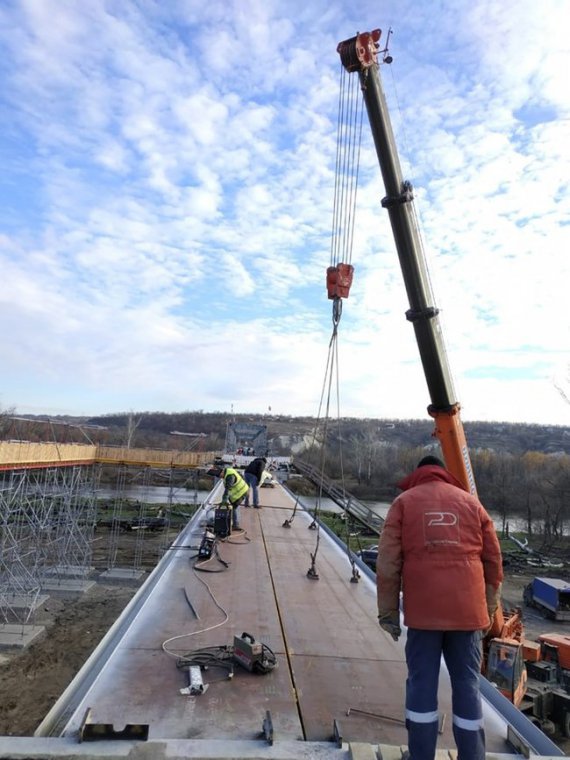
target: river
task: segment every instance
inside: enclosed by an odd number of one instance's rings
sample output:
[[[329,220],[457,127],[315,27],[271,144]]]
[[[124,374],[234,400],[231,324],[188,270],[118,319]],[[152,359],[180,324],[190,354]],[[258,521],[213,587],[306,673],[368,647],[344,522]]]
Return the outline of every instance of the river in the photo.
[[[146,486],[134,485],[123,490],[122,495],[126,498],[148,504],[168,504],[170,500],[174,504],[191,504],[195,503],[202,504],[207,498],[210,492],[206,491],[196,491],[182,487],[172,489],[172,494],[169,498],[170,490],[169,486]],[[391,503],[377,501],[362,501],[378,516],[385,518]],[[327,497],[320,497],[320,510],[339,514],[342,510],[336,503]],[[509,527],[512,532],[526,532],[526,521],[521,518],[509,519]],[[305,496],[299,496],[299,502],[311,512],[317,504],[317,497]],[[116,489],[110,488],[100,488],[97,495],[99,499],[115,499],[117,494]],[[489,512],[498,531],[502,531],[502,518],[496,513]],[[271,489],[262,489],[262,494]]]

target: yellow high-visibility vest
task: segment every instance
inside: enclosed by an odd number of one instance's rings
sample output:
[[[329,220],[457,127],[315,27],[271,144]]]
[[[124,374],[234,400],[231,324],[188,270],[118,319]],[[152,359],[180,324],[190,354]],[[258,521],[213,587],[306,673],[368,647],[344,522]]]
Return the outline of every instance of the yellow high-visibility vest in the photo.
[[[249,490],[249,486],[237,470],[230,468],[226,468],[224,478],[224,482],[225,492],[230,503],[234,503],[240,500]],[[228,476],[234,476],[235,480],[232,485],[228,484]]]

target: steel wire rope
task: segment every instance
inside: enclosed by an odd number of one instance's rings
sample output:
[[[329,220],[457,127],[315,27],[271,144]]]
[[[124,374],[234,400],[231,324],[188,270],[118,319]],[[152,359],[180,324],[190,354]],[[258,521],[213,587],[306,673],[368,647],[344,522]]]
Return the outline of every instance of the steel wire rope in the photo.
[[[359,156],[362,130],[363,101],[361,101],[360,118],[360,126],[358,126],[358,93],[357,84],[350,88],[345,69],[341,66],[337,123],[337,144],[335,168],[335,179],[333,205],[333,215],[330,264],[334,266],[343,260],[350,264],[352,252],[352,240],[354,225],[351,221],[354,217],[355,196],[358,180],[358,171],[359,161],[355,163],[355,153],[357,144]]]
[[[355,137],[358,128],[358,140],[353,141],[353,152],[357,149],[356,160],[353,154],[353,167],[354,175],[352,201],[350,211],[352,218],[349,217],[348,234],[348,259],[347,263],[351,264],[354,239],[356,213],[356,205],[358,185],[363,125],[363,119],[364,99],[360,97],[360,109],[359,126],[357,126],[358,118],[355,111]],[[355,87],[357,84],[357,80],[355,80]]]
[[[345,479],[342,440],[341,418],[340,413],[340,391],[339,368],[338,345],[338,339],[335,342],[336,368],[336,388],[337,410],[338,437],[339,443],[339,456],[341,476],[341,483],[343,499],[346,500],[346,483]],[[352,582],[357,582],[361,575],[358,570],[350,548],[350,541],[349,520],[345,518],[345,542],[347,557],[351,565],[352,574],[351,579]],[[346,503],[344,513],[346,518]]]
[[[360,129],[358,125],[358,105],[360,89],[357,79],[353,79],[354,85],[348,94],[349,102],[347,125],[348,138],[346,142],[346,162],[345,166],[346,200],[344,209],[345,219],[343,226],[344,247],[343,252],[343,261],[350,265],[352,258],[352,237],[354,226],[357,187],[362,129],[363,99],[360,100]]]
[[[313,521],[310,527],[315,528],[317,532],[315,548],[311,556],[311,565],[307,574],[311,578],[319,578],[315,567],[320,541],[320,523],[319,519],[324,480],[328,429],[330,414],[330,404],[332,383],[335,367],[338,373],[338,352],[337,348],[338,332],[338,327],[342,313],[342,300],[338,296],[333,299],[333,329],[329,344],[325,375],[319,407],[319,411],[322,407],[325,389],[328,385],[323,426],[323,439],[321,448],[320,465],[319,470],[320,476],[316,502],[313,512]]]
[[[356,190],[358,178],[358,165],[355,160],[356,148],[358,143],[358,157],[360,153],[360,143],[362,131],[362,124],[363,102],[360,111],[360,130],[358,126],[358,91],[356,85],[351,88],[346,83],[345,71],[341,77],[341,104],[339,111],[337,133],[337,173],[340,177],[335,177],[335,201],[333,205],[333,232],[332,236],[336,254],[332,262],[336,266],[341,260],[350,265],[352,257],[352,239],[354,210],[356,199]]]
[[[340,138],[341,132],[341,128],[343,121],[342,117],[344,105],[344,95],[346,75],[344,67],[341,62],[340,67],[340,75],[339,98],[337,120],[337,142],[336,149],[335,178],[333,200],[332,230],[331,241],[330,265],[335,266],[338,261],[338,238],[335,234],[337,222],[338,205],[341,149],[342,142]]]
[[[346,93],[350,93],[347,83],[347,72],[341,64],[337,126],[337,146],[331,242],[331,265],[338,263],[341,259],[340,242],[343,222],[345,215],[343,207],[344,203],[344,182],[338,182],[341,174],[345,177],[351,174],[355,177],[350,194],[351,202],[351,211],[348,216],[351,231],[348,237],[348,244],[342,245],[342,253],[346,255],[347,263],[351,263],[354,235],[356,200],[359,171],[363,116],[363,99],[361,100],[360,117],[360,125],[358,129],[358,149],[356,150],[356,140],[345,137],[348,130],[343,130],[343,125],[349,121],[345,116],[345,112],[350,109],[346,104],[349,99]],[[326,380],[331,353],[329,348],[325,375],[317,417],[313,430],[310,451],[314,450],[317,437]],[[332,306],[338,311],[338,321],[342,313],[342,300],[338,298],[338,305]],[[357,156],[357,168],[355,172],[353,168],[355,152]],[[356,135],[357,131],[354,127],[350,134]],[[342,237],[345,242],[347,237],[343,233]],[[360,92],[355,87],[354,93]],[[352,102],[356,99],[353,95]]]
[[[331,266],[341,261],[351,264],[353,249],[363,121],[364,98],[359,99],[360,89],[356,83],[350,90],[345,69],[341,66],[337,128],[336,174],[335,180],[331,242]],[[328,388],[320,454],[319,485],[311,527],[317,529],[315,550],[311,555],[311,566],[308,572],[309,577],[318,578],[315,565],[320,542],[319,517],[323,489],[333,376],[336,377],[337,417],[339,428],[339,453],[343,497],[345,493],[344,465],[342,451],[342,436],[340,430],[340,398],[338,328],[342,313],[342,298],[336,294],[333,298],[333,330],[330,341],[317,419],[314,428],[312,448],[314,448],[328,378]],[[357,580],[359,575],[347,543],[347,554],[352,566],[352,580]]]
[[[331,357],[330,344],[329,345],[329,350],[327,356],[327,358],[321,391],[319,404],[317,412],[317,416],[313,428],[311,439],[311,443],[309,449],[310,453],[309,458],[309,462],[311,465],[312,456],[316,449],[317,438],[319,431],[319,426],[321,418],[322,407],[328,370]]]
[[[341,177],[340,182],[339,215],[337,221],[337,229],[338,239],[337,252],[340,250],[335,263],[339,263],[344,255],[346,234],[346,204],[345,193],[347,193],[347,189],[348,174],[350,166],[349,162],[350,154],[350,113],[352,102],[350,98],[350,88],[343,85],[343,100],[346,99],[345,111],[345,117],[341,122],[339,134],[339,141],[341,146],[342,160],[340,168]]]

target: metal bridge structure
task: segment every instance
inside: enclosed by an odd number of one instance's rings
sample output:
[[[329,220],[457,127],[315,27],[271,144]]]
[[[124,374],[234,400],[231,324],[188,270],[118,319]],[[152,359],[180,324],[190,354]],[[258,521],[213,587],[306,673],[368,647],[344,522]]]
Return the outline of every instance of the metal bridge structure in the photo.
[[[240,507],[241,530],[217,536],[210,557],[201,557],[201,548],[216,517],[214,506],[221,498],[220,482],[188,523],[31,737],[0,737],[0,758],[166,758],[276,760],[400,760],[407,745],[404,712],[406,630],[397,643],[377,626],[375,581],[371,572],[361,563],[357,580],[351,573],[352,560],[345,546],[322,526],[313,527],[313,515],[297,507],[294,497],[281,485],[261,491],[262,509]],[[488,758],[556,757],[564,754],[488,683],[481,679]],[[443,666],[438,706],[441,714],[438,759],[455,759],[449,678]],[[307,572],[314,564],[318,573]]]
[[[150,575],[31,737],[0,737],[0,758],[160,758],[292,760],[307,758],[318,760],[400,760],[407,744],[404,715],[406,668],[404,651],[406,631],[397,643],[377,626],[375,576],[349,549],[279,484],[261,490],[261,509],[239,507],[240,530],[225,534],[216,533],[216,505],[220,500],[222,486],[220,481],[170,545]],[[45,537],[46,524],[63,521],[83,525],[78,513],[88,514],[99,457],[80,459],[77,451],[61,452],[66,462],[55,475],[53,457],[40,466],[29,458],[4,463],[5,482],[13,486],[11,501],[4,495],[2,505],[16,504],[26,470],[28,495],[19,511],[31,511],[44,530],[33,530],[29,517],[27,533]],[[488,758],[557,757],[564,754],[485,679],[481,679]],[[455,759],[449,678],[443,665],[438,707],[441,715],[438,758]],[[25,541],[19,538],[19,560],[34,583],[34,571],[52,551],[57,563],[63,562],[62,537],[47,541],[41,560],[25,561]],[[49,498],[41,508],[35,498],[42,489],[57,494],[58,508],[49,510]],[[143,464],[141,453],[118,453],[112,462]],[[73,559],[78,562],[88,531],[80,539],[78,526]],[[2,538],[14,534],[13,522],[4,519]],[[210,543],[210,555],[201,554],[206,538]],[[69,500],[68,512],[59,502]]]
[[[102,467],[109,466],[117,467],[116,495],[105,515],[109,524],[108,569],[115,567],[119,535],[124,526],[120,518],[127,502],[123,490],[135,481],[144,488],[149,482],[152,470],[164,469],[166,479],[175,470],[196,468],[211,460],[213,454],[178,451],[162,451],[88,445],[20,442],[0,442],[0,620],[11,627],[33,623],[33,615],[44,594],[58,586],[69,589],[84,582],[90,573],[95,529],[98,515],[98,494]],[[140,529],[135,539],[133,571],[140,571],[144,532]],[[150,518],[143,498],[134,517],[140,526],[146,526]]]

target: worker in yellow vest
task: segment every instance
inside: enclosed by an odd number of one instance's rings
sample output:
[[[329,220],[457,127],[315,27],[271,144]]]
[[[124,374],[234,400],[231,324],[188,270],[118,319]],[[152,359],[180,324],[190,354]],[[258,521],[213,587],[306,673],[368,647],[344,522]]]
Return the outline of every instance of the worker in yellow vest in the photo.
[[[222,506],[230,505],[232,509],[232,529],[239,529],[238,514],[238,508],[241,503],[249,491],[249,486],[245,481],[238,471],[231,467],[225,467],[221,474],[224,484],[224,490],[222,498]]]

